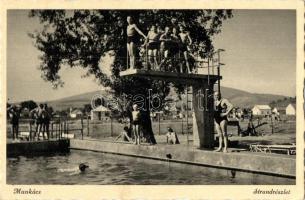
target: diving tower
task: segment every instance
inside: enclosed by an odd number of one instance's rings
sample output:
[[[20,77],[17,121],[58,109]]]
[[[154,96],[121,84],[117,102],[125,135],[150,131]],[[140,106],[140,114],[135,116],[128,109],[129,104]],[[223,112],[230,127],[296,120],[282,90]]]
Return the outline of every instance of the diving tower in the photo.
[[[148,68],[148,58],[145,54],[144,63],[144,68],[140,69],[133,68],[129,68],[129,63],[127,58],[127,70],[119,72],[121,77],[138,77],[166,81],[174,83],[180,83],[186,85],[186,96],[191,95],[193,130],[193,145],[198,148],[210,149],[214,147],[214,86],[217,85],[217,89],[220,93],[220,80],[223,78],[220,75],[220,67],[225,64],[220,63],[220,53],[224,49],[220,49],[210,55],[211,56],[204,60],[198,57],[193,67],[196,69],[195,73],[183,73],[176,71],[161,70],[159,66],[152,66],[152,70]],[[188,87],[190,87],[192,92],[188,93]],[[189,105],[187,100],[187,111]],[[182,63],[177,62],[182,66]],[[188,119],[188,113],[187,116],[187,121]]]
[[[210,149],[214,147],[214,120],[213,116],[214,108],[214,101],[213,96],[215,83],[221,79],[222,77],[218,75],[194,74],[172,72],[160,71],[147,70],[141,69],[129,69],[120,72],[120,77],[145,77],[151,79],[167,81],[176,83],[180,83],[185,84],[192,87],[193,121],[193,143],[195,147],[201,148],[205,148]]]

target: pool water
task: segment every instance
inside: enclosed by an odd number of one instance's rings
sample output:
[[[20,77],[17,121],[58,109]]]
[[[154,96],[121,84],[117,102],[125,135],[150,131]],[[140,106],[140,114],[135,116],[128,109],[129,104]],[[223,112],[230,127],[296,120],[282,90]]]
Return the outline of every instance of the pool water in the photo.
[[[265,178],[257,179],[252,175],[244,177],[236,175],[234,178],[230,170],[226,170],[216,169],[212,170],[208,168],[200,166],[194,166],[183,164],[130,157],[94,152],[87,151],[71,150],[70,153],[28,157],[21,156],[7,159],[7,184],[62,184],[66,185],[73,184],[84,185],[82,184],[97,185],[109,184],[116,185],[129,184],[136,185],[134,184],[172,185],[204,185],[235,184],[268,184]],[[80,173],[77,169],[78,165],[83,162],[88,162],[90,167],[84,173]],[[276,181],[272,177],[270,180]],[[282,183],[290,183],[285,181]]]

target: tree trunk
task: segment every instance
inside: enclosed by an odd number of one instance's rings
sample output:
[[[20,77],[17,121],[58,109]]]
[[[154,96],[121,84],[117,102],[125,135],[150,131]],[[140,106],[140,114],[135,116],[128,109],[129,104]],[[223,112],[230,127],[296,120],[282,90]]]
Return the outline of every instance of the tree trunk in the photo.
[[[146,139],[148,143],[155,144],[157,144],[152,128],[152,124],[150,116],[150,112],[148,109],[147,111],[143,111],[141,117],[142,115],[142,122],[141,126],[142,124],[143,135]]]

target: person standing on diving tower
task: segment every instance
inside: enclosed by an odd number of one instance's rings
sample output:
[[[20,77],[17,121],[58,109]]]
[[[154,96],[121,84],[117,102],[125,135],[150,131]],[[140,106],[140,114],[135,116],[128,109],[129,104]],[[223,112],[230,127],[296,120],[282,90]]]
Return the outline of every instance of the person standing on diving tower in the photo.
[[[131,69],[135,68],[135,61],[136,47],[137,37],[136,33],[138,33],[144,37],[145,39],[146,37],[143,33],[136,25],[134,22],[132,17],[130,16],[128,16],[127,19],[128,24],[127,29],[127,50],[129,55],[130,65],[129,65]]]

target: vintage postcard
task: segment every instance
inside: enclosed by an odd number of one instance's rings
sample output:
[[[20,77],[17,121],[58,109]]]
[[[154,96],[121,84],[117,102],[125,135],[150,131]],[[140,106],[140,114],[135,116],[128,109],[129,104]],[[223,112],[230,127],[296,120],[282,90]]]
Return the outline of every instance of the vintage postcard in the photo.
[[[1,102],[0,200],[20,200],[70,200],[101,199],[106,200],[161,199],[168,200],[181,199],[204,200],[267,199],[304,200],[304,54],[304,3],[300,0],[240,1],[236,0],[198,1],[173,1],[131,0],[103,1],[91,0],[19,1],[5,1],[1,4],[0,47]]]

